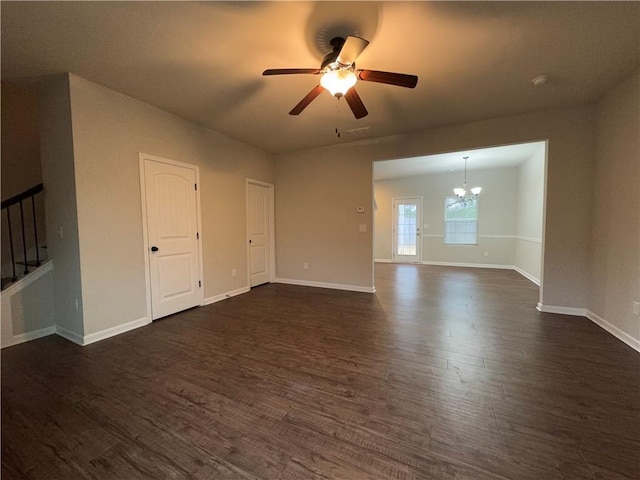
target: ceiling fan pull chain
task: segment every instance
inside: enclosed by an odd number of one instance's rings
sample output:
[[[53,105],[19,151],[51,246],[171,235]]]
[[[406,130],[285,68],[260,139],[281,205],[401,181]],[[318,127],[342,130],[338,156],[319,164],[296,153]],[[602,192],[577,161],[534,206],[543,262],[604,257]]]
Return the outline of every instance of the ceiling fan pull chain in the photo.
[[[339,127],[339,122],[340,118],[339,113],[339,105],[340,97],[336,97],[337,101],[336,102],[336,127],[335,131],[339,139],[341,136],[340,130]]]

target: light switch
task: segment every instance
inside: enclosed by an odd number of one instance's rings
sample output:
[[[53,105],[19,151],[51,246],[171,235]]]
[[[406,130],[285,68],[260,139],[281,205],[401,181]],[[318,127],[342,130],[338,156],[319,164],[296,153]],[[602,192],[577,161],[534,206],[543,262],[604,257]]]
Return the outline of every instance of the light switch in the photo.
[[[367,230],[367,225],[365,224],[360,224],[359,227],[359,232],[366,232]]]
[[[365,208],[363,207],[357,207],[357,212],[358,214],[365,213]]]

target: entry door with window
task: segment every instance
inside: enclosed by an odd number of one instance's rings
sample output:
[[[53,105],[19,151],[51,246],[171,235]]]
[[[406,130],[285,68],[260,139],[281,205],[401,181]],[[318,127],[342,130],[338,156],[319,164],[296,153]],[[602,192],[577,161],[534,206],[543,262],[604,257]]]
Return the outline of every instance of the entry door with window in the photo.
[[[412,198],[401,198],[393,199],[393,260],[396,262],[419,263],[421,260],[421,240],[420,233],[422,202],[422,198],[418,197]]]
[[[149,252],[149,275],[151,295],[151,313],[154,320],[201,304],[203,299],[200,277],[199,243],[197,197],[197,167],[184,164],[168,163],[148,158],[143,158],[144,196],[147,235]]]

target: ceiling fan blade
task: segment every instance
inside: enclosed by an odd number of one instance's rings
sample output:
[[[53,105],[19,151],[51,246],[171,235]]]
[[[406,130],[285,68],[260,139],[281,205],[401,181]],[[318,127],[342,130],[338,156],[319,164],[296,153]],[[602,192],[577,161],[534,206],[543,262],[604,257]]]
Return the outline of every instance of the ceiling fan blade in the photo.
[[[289,113],[291,115],[298,115],[325,89],[320,85],[318,85],[308,93]]]
[[[357,58],[364,50],[368,46],[369,42],[362,38],[355,36],[348,36],[345,41],[338,55],[336,60],[340,65],[349,66],[354,63]]]
[[[363,103],[356,90],[352,86],[347,92],[344,96],[356,119],[362,118],[368,115],[368,112]]]
[[[291,69],[268,69],[263,72],[263,76],[275,75],[298,74],[316,74],[321,73],[321,70],[314,68],[295,68]]]
[[[361,80],[393,85],[408,88],[413,88],[417,85],[418,77],[414,75],[396,73],[372,70],[363,70],[365,69],[357,71],[358,78]]]

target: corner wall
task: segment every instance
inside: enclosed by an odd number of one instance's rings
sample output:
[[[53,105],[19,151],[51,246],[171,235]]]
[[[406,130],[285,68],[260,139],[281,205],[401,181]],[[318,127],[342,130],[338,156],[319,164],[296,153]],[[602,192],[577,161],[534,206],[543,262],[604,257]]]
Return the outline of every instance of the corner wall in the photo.
[[[82,305],[83,293],[82,288],[76,195],[76,177],[75,173],[69,78],[67,74],[44,78],[39,92],[38,105],[43,182],[45,186],[44,193],[48,257],[54,260],[56,267],[53,273],[55,314],[56,324],[60,334],[75,341],[82,338],[84,334],[84,321]]]
[[[590,293],[588,303],[589,317],[640,351],[640,318],[633,314],[633,301],[640,303],[640,72],[636,71],[633,75],[612,89],[602,98],[597,106],[597,142],[593,196],[594,204],[590,237],[589,262]]]

